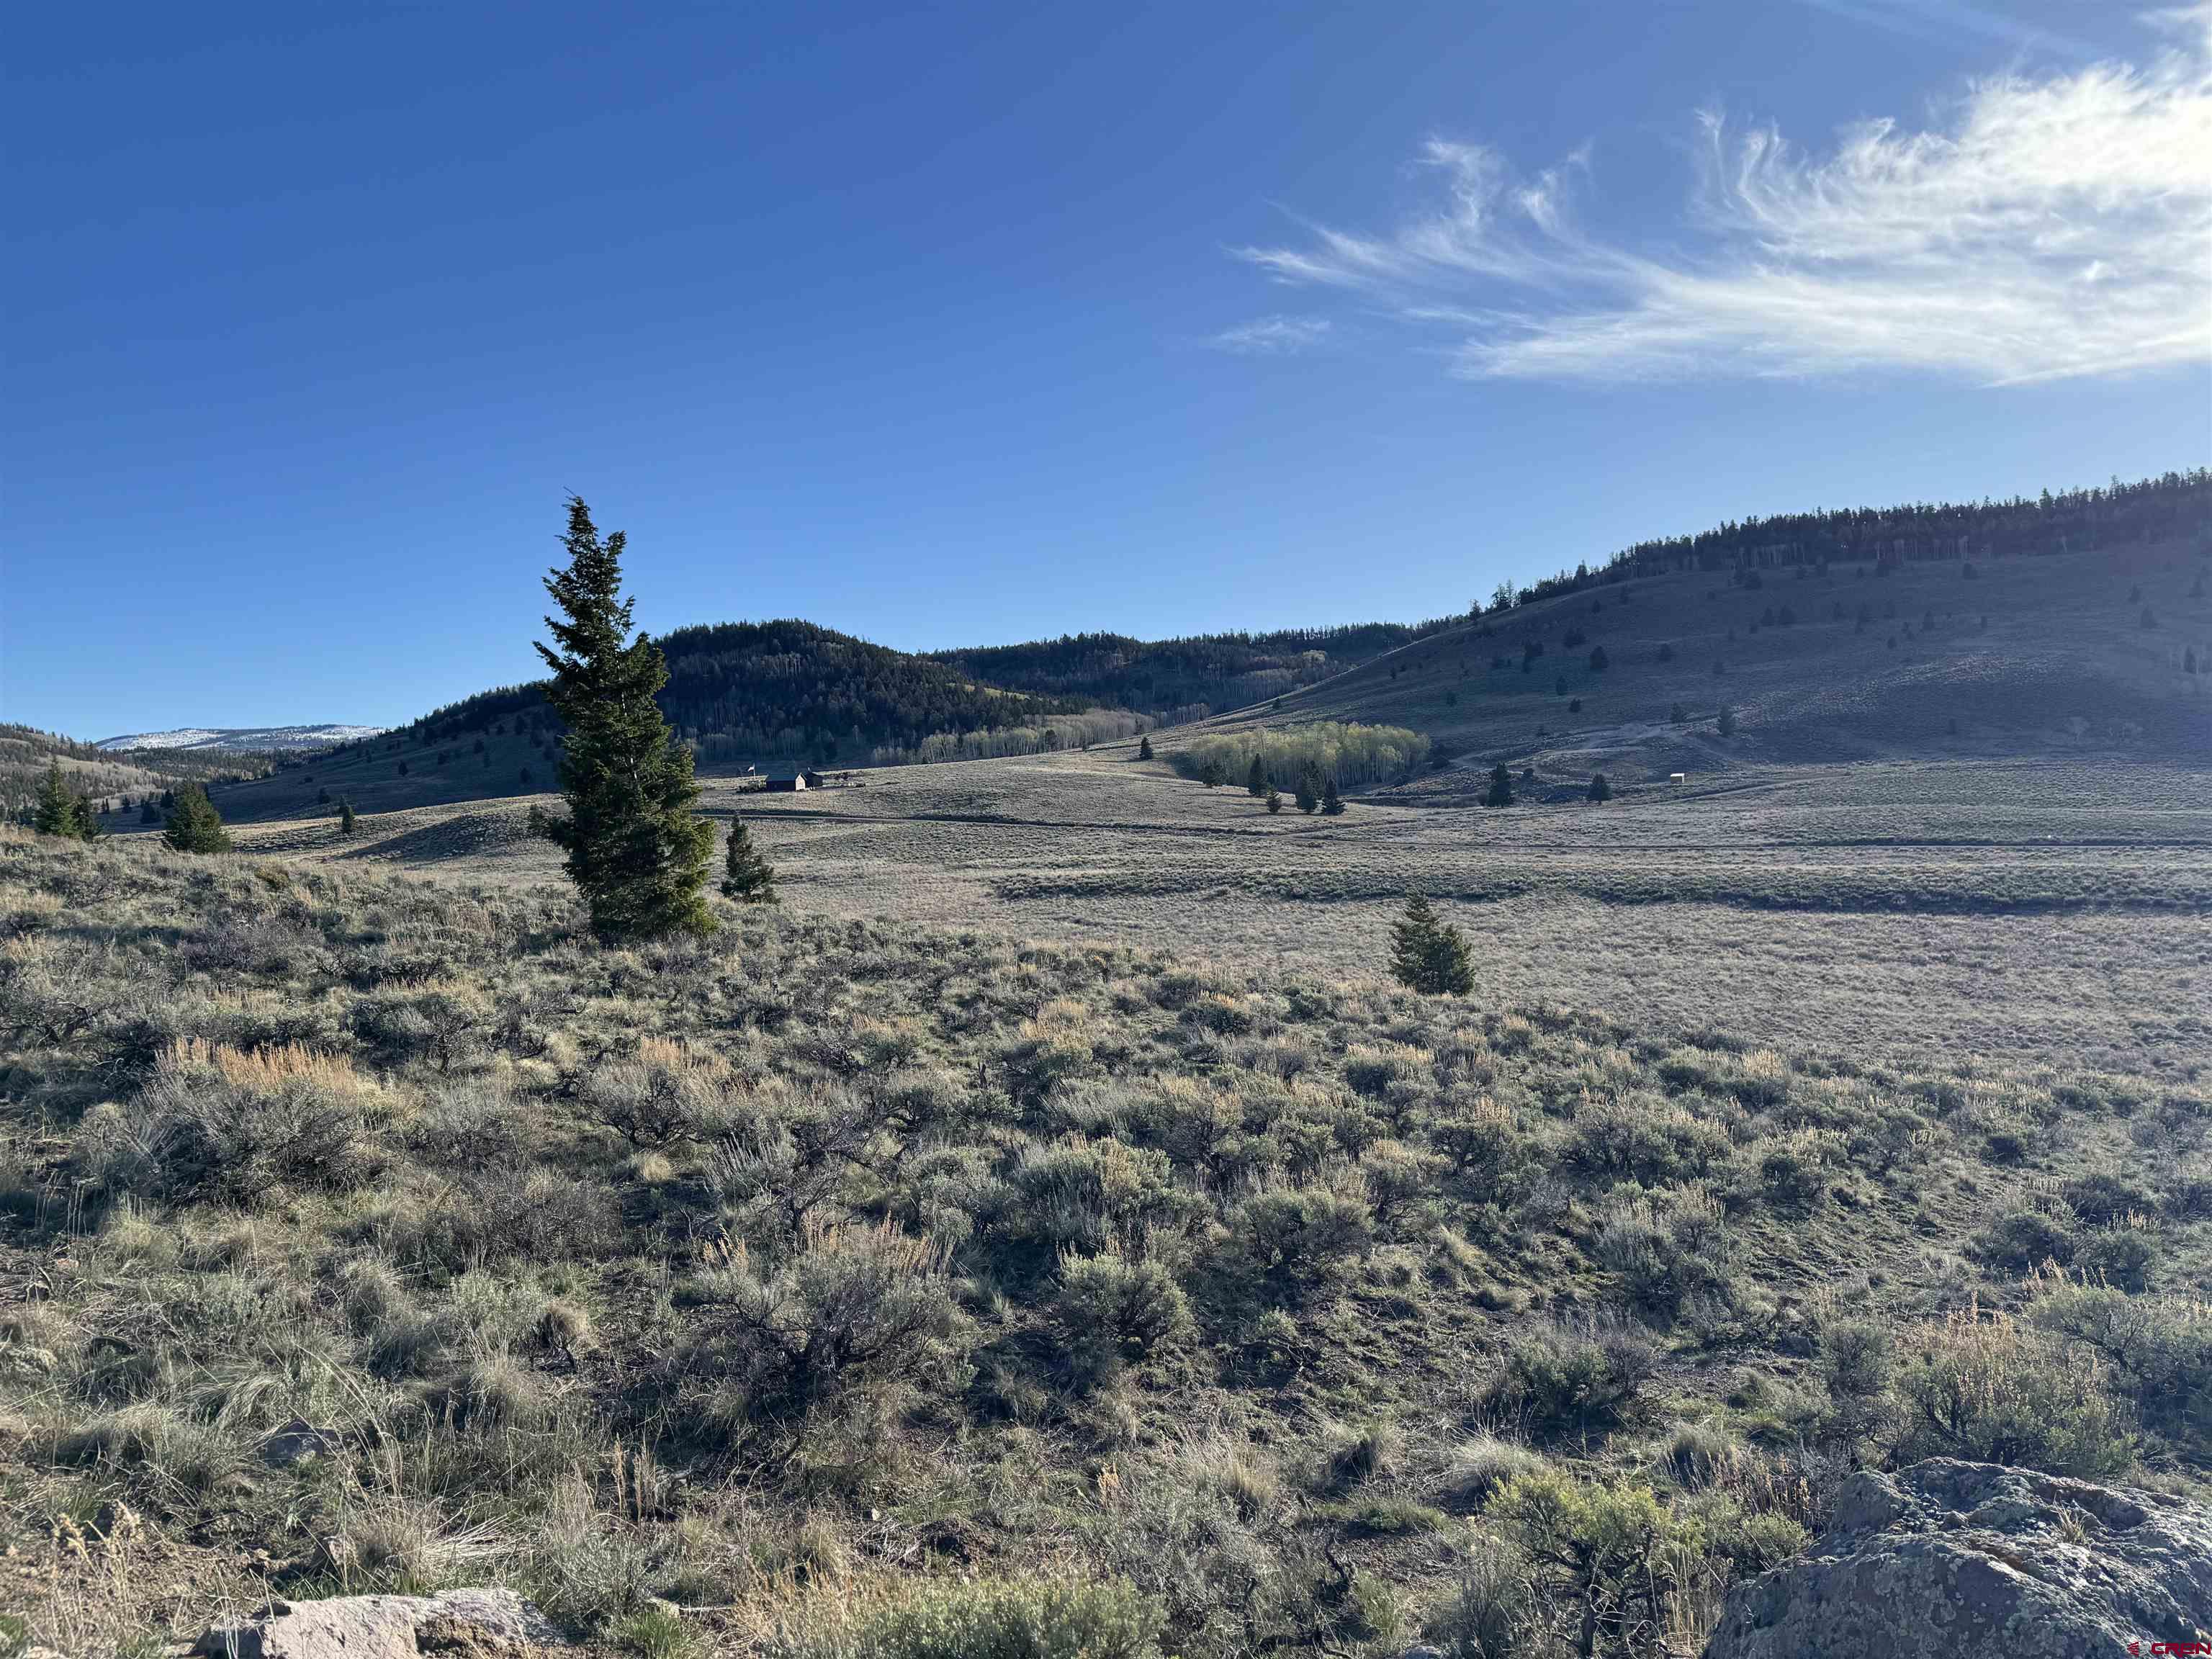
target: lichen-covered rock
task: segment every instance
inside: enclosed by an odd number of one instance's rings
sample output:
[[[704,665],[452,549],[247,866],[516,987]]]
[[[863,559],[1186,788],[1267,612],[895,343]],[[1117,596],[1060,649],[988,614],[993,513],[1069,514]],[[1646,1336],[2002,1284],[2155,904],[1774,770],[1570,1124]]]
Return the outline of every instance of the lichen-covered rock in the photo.
[[[448,1591],[429,1597],[375,1595],[278,1603],[269,1614],[210,1631],[195,1645],[196,1653],[223,1659],[416,1659],[422,1655],[501,1656],[514,1659],[565,1644],[561,1633],[532,1605],[511,1590],[469,1589]]]
[[[2154,1644],[2199,1642],[2212,1635],[2212,1513],[2132,1489],[2117,1489],[2013,1468],[1935,1459],[1890,1476],[1862,1473],[1844,1486],[1831,1524],[1805,1557],[1732,1589],[1705,1659],[1890,1659],[1903,1653],[1940,1652],[1948,1659],[2080,1659],[2162,1651]]]

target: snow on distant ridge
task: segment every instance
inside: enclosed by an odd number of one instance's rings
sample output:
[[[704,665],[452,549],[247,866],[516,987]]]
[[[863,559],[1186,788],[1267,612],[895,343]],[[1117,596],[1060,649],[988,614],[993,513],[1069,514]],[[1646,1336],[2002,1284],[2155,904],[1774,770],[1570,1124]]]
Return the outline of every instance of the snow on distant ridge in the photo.
[[[100,740],[95,746],[104,750],[173,749],[227,751],[286,751],[324,748],[380,734],[388,728],[366,726],[326,724],[261,728],[182,728],[162,732],[121,735]]]

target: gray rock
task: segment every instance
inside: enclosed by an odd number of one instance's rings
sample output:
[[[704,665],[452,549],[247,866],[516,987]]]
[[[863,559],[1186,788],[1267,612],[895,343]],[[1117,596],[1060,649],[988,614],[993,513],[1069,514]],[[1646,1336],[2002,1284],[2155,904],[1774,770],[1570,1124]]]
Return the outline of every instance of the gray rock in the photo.
[[[271,1467],[289,1468],[311,1459],[335,1456],[343,1448],[343,1441],[337,1430],[313,1426],[302,1419],[295,1418],[273,1431],[260,1443],[259,1455]]]
[[[2080,1659],[2153,1652],[2154,1644],[2203,1641],[2212,1630],[2212,1513],[2135,1489],[2112,1488],[2013,1468],[1934,1459],[1891,1476],[1861,1473],[1844,1486],[1832,1522],[1805,1557],[1732,1589],[1705,1659],[1889,1659],[1904,1653],[1941,1652],[1948,1659]]]
[[[194,1646],[193,1652],[222,1659],[414,1659],[426,1654],[525,1656],[567,1645],[561,1633],[535,1607],[511,1590],[469,1589],[448,1591],[429,1597],[375,1595],[276,1603],[270,1613],[238,1625],[210,1630]]]

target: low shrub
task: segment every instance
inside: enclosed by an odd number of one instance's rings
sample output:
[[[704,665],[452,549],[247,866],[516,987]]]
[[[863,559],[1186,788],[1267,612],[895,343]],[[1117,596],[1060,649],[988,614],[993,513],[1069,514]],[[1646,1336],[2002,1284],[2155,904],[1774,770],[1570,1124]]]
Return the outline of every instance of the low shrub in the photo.
[[[1601,1218],[1593,1251],[1599,1263],[1615,1276],[1622,1295],[1636,1312],[1669,1322],[1692,1299],[1724,1305],[1731,1296],[1731,1243],[1717,1200],[1702,1188],[1674,1190],[1654,1202],[1642,1197],[1613,1198]]]
[[[1142,1659],[1155,1653],[1162,1620],[1158,1610],[1125,1581],[1096,1582],[1069,1576],[935,1583],[890,1593],[872,1605],[840,1606],[824,1599],[813,1605],[814,1619],[777,1633],[763,1646],[775,1659]]]
[[[1516,1334],[1483,1393],[1484,1406],[1495,1416],[1522,1421],[1538,1434],[1584,1431],[1615,1424],[1632,1408],[1642,1385],[1656,1364],[1650,1340],[1627,1325],[1599,1320],[1582,1326],[1540,1322]]]
[[[2159,1255],[2156,1237],[2143,1228],[2117,1225],[2100,1230],[2082,1242],[2074,1255],[2073,1264],[2084,1277],[2138,1295],[2148,1290],[2150,1272]]]
[[[1464,1441],[1452,1449],[1446,1463],[1443,1495],[1451,1505],[1463,1510],[1479,1510],[1492,1493],[1512,1477],[1543,1470],[1547,1462],[1541,1454],[1518,1443],[1485,1434]]]
[[[2020,1465],[2086,1479],[2108,1479],[2125,1474],[2135,1463],[2135,1441],[2128,1414],[2106,1388],[2109,1367],[2084,1348],[2060,1344],[2006,1313],[1984,1316],[1972,1305],[1920,1330],[1895,1384],[1909,1419],[1898,1453],[1901,1461],[1935,1455]]]
[[[2087,1347],[2109,1364],[2113,1382],[2131,1399],[2145,1426],[2201,1455],[2212,1449],[2212,1302],[2190,1297],[2134,1296],[2109,1285],[2049,1276],[2039,1281],[2028,1315],[2036,1326]]]
[[[1107,1255],[1064,1258],[1048,1316],[1077,1385],[1088,1389],[1109,1384],[1127,1366],[1146,1364],[1188,1336],[1193,1326],[1187,1299],[1173,1274],[1157,1262]]]
[[[1371,1213],[1363,1198],[1324,1188],[1279,1188],[1249,1196],[1230,1214],[1226,1236],[1213,1257],[1216,1276],[1232,1299],[1272,1307],[1300,1307],[1326,1302],[1340,1291],[1352,1266],[1372,1248]]]
[[[1987,1267],[2023,1276],[2050,1261],[2063,1266],[2073,1261],[2075,1247],[2071,1231],[2057,1218],[2029,1208],[2014,1208],[1998,1216],[1981,1230],[1974,1240],[1973,1253]]]

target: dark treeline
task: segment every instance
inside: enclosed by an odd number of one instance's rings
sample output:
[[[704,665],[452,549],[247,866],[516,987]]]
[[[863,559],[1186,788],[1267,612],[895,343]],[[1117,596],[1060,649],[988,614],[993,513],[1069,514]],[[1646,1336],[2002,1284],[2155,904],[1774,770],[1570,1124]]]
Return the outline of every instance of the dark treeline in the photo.
[[[656,699],[665,716],[708,763],[741,757],[778,757],[815,763],[866,764],[877,750],[912,750],[936,733],[1000,731],[1087,709],[1094,700],[1030,696],[975,684],[955,667],[929,658],[914,656],[796,620],[687,626],[659,638],[671,678]],[[489,690],[440,709],[410,726],[405,735],[419,742],[441,742],[510,720],[524,731],[559,728],[541,682]]]
[[[2202,468],[2128,483],[2115,478],[2108,487],[1965,503],[1921,503],[1814,512],[1731,521],[1698,534],[1639,542],[1595,568],[1584,564],[1517,591],[1500,589],[1505,603],[1528,603],[1595,584],[1686,569],[1732,572],[1834,562],[1867,562],[1885,568],[1925,561],[1970,561],[2087,551],[2156,541],[2198,539],[2212,535],[2212,470]]]
[[[1149,641],[1105,633],[1064,635],[1056,640],[938,652],[933,657],[979,680],[1034,694],[1139,711],[1174,720],[1259,702],[1343,672],[1413,640],[1419,629],[1398,623],[1366,623],[1334,628],[1212,635]]]

